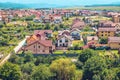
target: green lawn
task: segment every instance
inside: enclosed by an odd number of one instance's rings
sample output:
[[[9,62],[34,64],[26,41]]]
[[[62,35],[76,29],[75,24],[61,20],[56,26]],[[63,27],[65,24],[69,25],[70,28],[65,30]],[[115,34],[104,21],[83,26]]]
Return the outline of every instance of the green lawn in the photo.
[[[57,50],[53,53],[56,54],[63,54],[64,52],[68,54],[74,54],[75,53],[80,54],[82,50]]]
[[[118,6],[100,6],[96,7],[76,7],[72,8],[74,7],[70,8],[66,8],[69,9],[78,9],[85,10],[83,9],[94,10],[109,10],[116,11],[120,11],[120,7]]]
[[[74,46],[78,45],[80,47],[84,46],[84,42],[80,40],[75,40],[73,41],[72,42],[73,46]]]

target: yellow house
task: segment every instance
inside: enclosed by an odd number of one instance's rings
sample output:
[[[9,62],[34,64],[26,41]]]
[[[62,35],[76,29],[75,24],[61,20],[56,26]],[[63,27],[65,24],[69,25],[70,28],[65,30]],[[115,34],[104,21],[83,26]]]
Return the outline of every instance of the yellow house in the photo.
[[[116,29],[114,28],[99,28],[98,31],[97,35],[99,36],[97,37],[103,38],[114,37],[115,35]]]
[[[108,40],[108,46],[112,49],[119,49],[120,47],[120,37],[109,37]]]

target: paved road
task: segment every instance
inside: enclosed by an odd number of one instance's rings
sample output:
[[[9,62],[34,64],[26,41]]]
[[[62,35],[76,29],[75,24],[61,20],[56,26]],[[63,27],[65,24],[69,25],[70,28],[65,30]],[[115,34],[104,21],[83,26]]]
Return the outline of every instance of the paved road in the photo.
[[[10,57],[12,54],[11,52],[10,54],[9,54],[0,62],[0,66],[4,64]]]
[[[25,36],[27,37],[19,43],[18,46],[17,45],[14,49],[15,53],[17,53],[24,44],[25,44],[26,40],[29,36]]]

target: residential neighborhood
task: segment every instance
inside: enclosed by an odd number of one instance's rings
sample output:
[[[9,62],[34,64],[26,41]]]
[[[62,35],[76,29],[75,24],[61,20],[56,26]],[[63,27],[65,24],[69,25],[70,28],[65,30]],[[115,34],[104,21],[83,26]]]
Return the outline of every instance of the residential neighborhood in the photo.
[[[104,13],[102,11],[96,12],[97,11],[83,10],[71,10],[55,9],[52,9],[48,10],[15,10],[5,11],[1,11],[1,22],[9,23],[8,26],[12,25],[17,26],[17,25],[22,26],[29,26],[27,25],[31,24],[26,21],[20,22],[15,22],[10,21],[15,18],[14,17],[19,17],[19,18],[24,16],[28,17],[28,21],[32,21],[37,24],[48,24],[57,26],[57,25],[63,26],[65,24],[64,22],[70,19],[71,19],[71,23],[67,24],[67,28],[63,29],[59,29],[58,30],[56,26],[54,29],[50,30],[52,27],[50,29],[49,27],[51,26],[47,25],[47,29],[35,29],[33,32],[26,36],[29,36],[24,43],[16,52],[18,53],[24,51],[30,51],[34,54],[54,54],[55,51],[60,50],[67,50],[72,47],[74,48],[76,45],[73,44],[74,41],[82,42],[83,44],[82,46],[78,46],[78,49],[81,50],[88,48],[92,48],[89,46],[94,46],[95,48],[93,49],[97,49],[100,47],[106,47],[101,50],[108,48],[111,49],[118,49],[120,48],[119,43],[120,45],[119,40],[114,44],[116,45],[109,45],[112,44],[109,40],[111,40],[111,37],[117,39],[119,39],[120,21],[120,13],[108,12],[106,10],[106,14],[102,14]],[[107,19],[103,20],[98,20],[97,25],[96,23],[92,17],[98,16],[102,16],[101,15]],[[57,33],[57,35],[54,35],[54,33]],[[55,29],[57,29],[57,30],[55,32]],[[105,40],[106,40],[105,43],[104,40]],[[108,17],[109,19],[107,20]],[[5,21],[8,20],[7,22]],[[54,40],[52,39],[55,38]],[[102,40],[103,40],[103,42],[101,41]],[[10,17],[11,15],[12,17]],[[9,17],[9,21],[8,19]],[[27,37],[23,37],[25,38]],[[87,15],[88,14],[90,15]],[[29,17],[30,16],[32,17]],[[87,33],[89,34],[86,34]],[[93,33],[95,34],[92,34]],[[116,38],[117,37],[119,38]]]
[[[107,1],[103,0],[98,1],[94,0],[71,0],[67,1],[61,0],[43,0],[45,1],[37,0],[20,0],[22,1],[16,0],[4,0],[0,2],[0,80],[120,80],[120,7],[119,2],[114,2],[117,0],[111,0]]]

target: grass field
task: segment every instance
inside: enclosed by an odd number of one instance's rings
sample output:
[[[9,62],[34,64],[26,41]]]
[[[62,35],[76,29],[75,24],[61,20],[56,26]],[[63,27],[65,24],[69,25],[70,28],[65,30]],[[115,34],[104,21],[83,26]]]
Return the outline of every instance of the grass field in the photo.
[[[78,45],[80,47],[84,46],[84,42],[80,40],[76,40],[72,41],[73,46]]]
[[[105,10],[116,11],[120,11],[120,7],[118,6],[102,6],[90,7],[84,7],[80,6],[82,7],[76,7],[72,8],[74,7],[70,8],[66,8],[69,9],[78,9],[82,10],[86,9],[91,10]]]
[[[75,53],[80,54],[82,50],[57,50],[53,53],[56,54],[65,54],[63,53],[70,54],[74,54]]]
[[[112,56],[110,57],[114,56],[115,53],[117,56],[118,50],[112,50],[108,51],[102,50],[95,50],[96,53],[104,57],[105,56]],[[76,54],[74,53],[80,54],[82,50],[57,50],[53,53],[56,54],[65,54],[63,53],[70,54]]]

